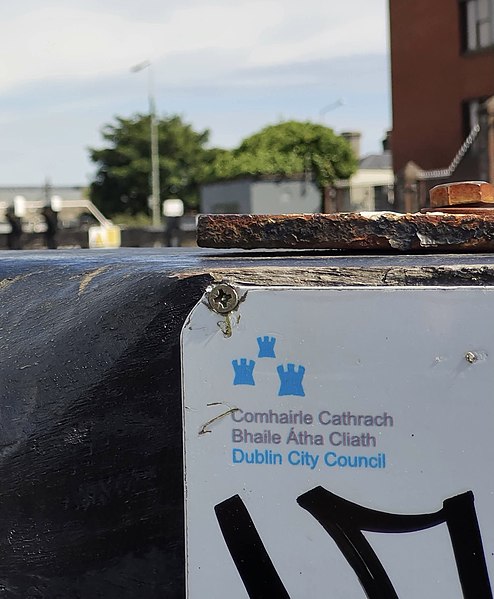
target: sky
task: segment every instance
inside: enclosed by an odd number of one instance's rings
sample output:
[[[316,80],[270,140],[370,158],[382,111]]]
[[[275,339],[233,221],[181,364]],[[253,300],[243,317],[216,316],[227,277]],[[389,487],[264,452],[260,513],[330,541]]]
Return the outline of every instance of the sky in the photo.
[[[309,120],[326,124],[338,132],[353,130],[362,132],[362,155],[381,151],[381,140],[391,123],[388,42],[387,0],[36,0],[2,2],[0,53],[0,185],[41,185],[48,178],[53,185],[88,185],[96,168],[89,160],[88,147],[102,147],[101,128],[118,116],[148,112],[148,71],[132,72],[132,66],[147,60],[151,63],[154,94],[159,115],[179,114],[197,130],[210,130],[210,146],[230,148],[262,127],[290,119]]]

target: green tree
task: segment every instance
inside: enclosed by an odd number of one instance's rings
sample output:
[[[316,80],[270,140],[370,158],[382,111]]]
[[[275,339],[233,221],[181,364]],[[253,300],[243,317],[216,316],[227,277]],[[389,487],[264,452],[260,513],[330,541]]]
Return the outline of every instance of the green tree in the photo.
[[[207,178],[211,180],[227,179],[239,176],[272,174],[283,175],[293,175],[311,172],[321,189],[339,179],[346,179],[354,173],[357,167],[357,160],[348,142],[342,137],[335,134],[333,130],[325,126],[308,122],[289,121],[266,127],[257,133],[243,140],[239,147],[230,151],[217,152],[215,159],[207,171]]]
[[[97,164],[96,176],[90,187],[90,198],[106,215],[123,214],[135,215],[145,213],[148,209],[147,202],[151,192],[150,123],[148,115],[137,114],[129,118],[116,117],[114,123],[103,126],[102,133],[104,148],[90,148],[90,159]],[[158,120],[160,187],[160,196],[162,200],[171,197],[178,197],[183,200],[187,208],[195,208],[198,202],[198,186],[204,171],[215,158],[215,151],[206,149],[210,131],[196,132],[177,115]]]

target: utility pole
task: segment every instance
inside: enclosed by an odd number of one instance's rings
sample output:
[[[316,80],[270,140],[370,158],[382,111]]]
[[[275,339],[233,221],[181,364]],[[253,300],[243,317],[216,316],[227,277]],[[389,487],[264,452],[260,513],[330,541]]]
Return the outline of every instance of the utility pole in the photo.
[[[50,204],[51,194],[52,188],[50,179],[47,176],[45,179],[44,189],[44,193],[45,205],[49,205]]]
[[[150,61],[146,61],[132,67],[131,71],[135,73],[147,69],[148,73],[148,94],[149,108],[150,130],[151,152],[151,191],[152,200],[151,204],[152,214],[152,226],[159,227],[161,223],[160,212],[160,188],[159,165],[158,128],[158,123],[156,113],[156,106],[154,94],[154,86],[152,66]]]
[[[342,99],[341,98],[321,108],[319,112],[319,118],[320,122],[324,125],[324,118],[326,114],[327,113],[339,107],[344,105],[344,103]]]

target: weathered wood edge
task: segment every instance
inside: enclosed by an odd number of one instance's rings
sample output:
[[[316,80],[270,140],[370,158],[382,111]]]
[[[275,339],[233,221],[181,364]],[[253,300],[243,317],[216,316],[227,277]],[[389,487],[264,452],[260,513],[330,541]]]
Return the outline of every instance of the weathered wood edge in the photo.
[[[279,267],[251,267],[215,269],[175,274],[176,278],[185,278],[208,275],[210,282],[225,282],[256,286],[372,286],[481,286],[494,285],[494,267],[481,265],[463,266],[375,267],[329,267],[325,266],[308,268],[284,265]]]

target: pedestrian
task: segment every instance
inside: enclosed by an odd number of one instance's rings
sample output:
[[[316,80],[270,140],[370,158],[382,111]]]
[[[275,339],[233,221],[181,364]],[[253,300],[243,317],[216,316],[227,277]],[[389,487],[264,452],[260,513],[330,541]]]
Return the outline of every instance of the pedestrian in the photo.
[[[22,235],[22,222],[20,218],[15,214],[14,205],[7,207],[6,213],[6,217],[11,227],[11,231],[8,233],[7,240],[8,249],[13,250],[18,250],[22,249],[22,245],[21,241]]]
[[[181,217],[172,217],[168,216],[166,219],[165,236],[165,245],[168,247],[181,247],[181,238],[182,234],[181,227]]]
[[[58,245],[57,241],[58,223],[58,214],[54,211],[50,205],[45,205],[41,211],[46,223],[46,229],[44,234],[45,238],[46,247],[49,249],[57,249]]]

